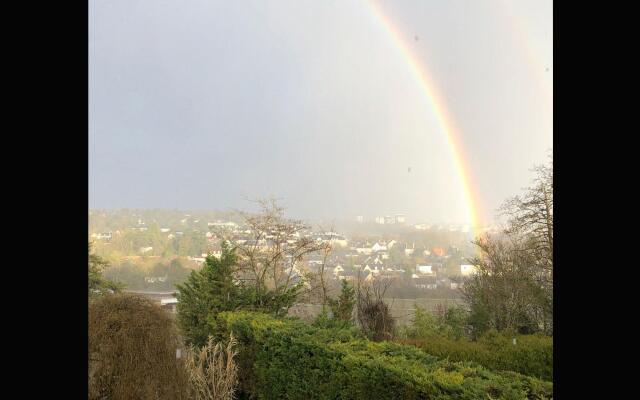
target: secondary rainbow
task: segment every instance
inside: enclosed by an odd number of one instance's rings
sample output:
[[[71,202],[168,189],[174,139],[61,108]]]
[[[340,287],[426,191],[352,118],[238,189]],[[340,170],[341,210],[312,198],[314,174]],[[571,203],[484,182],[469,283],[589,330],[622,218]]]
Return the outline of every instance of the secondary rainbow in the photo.
[[[460,137],[456,130],[454,120],[449,114],[433,80],[426,67],[419,62],[405,43],[400,32],[386,16],[373,0],[365,0],[377,21],[383,26],[394,44],[406,61],[413,75],[414,75],[432,107],[439,125],[446,136],[457,173],[461,184],[467,211],[467,218],[474,230],[481,227],[482,222],[479,218],[478,210],[481,210],[479,198],[472,184],[470,169],[465,163],[466,159]]]

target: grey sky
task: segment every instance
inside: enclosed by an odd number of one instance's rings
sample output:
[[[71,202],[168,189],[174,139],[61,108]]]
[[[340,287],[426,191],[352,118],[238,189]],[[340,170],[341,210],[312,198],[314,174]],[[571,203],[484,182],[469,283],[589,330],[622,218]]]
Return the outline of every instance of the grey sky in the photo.
[[[185,208],[213,209],[246,208],[243,198],[273,195],[283,199],[291,214],[300,217],[340,218],[405,213],[411,221],[464,222],[466,207],[447,141],[427,98],[385,28],[375,19],[366,0],[323,1],[95,0],[90,2],[89,72],[90,126],[90,208]],[[416,58],[430,71],[457,126],[483,209],[490,216],[503,199],[516,193],[530,181],[532,164],[545,162],[552,145],[552,1],[436,1],[398,0],[377,2],[404,37]]]

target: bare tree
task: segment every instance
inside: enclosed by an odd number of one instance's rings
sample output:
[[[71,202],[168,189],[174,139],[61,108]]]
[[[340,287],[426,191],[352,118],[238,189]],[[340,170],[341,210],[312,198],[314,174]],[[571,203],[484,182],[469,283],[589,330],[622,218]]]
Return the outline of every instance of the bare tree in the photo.
[[[526,249],[534,254],[537,264],[547,273],[547,277],[551,280],[551,273],[553,266],[553,180],[552,161],[547,165],[539,165],[534,168],[536,176],[531,187],[527,188],[524,195],[512,197],[504,203],[500,210],[502,215],[508,217],[507,233],[526,239]]]
[[[304,233],[310,228],[300,220],[289,219],[284,217],[284,208],[279,206],[276,199],[261,199],[257,201],[262,211],[258,214],[242,213],[247,227],[250,232],[251,240],[236,245],[239,258],[239,276],[243,284],[254,289],[257,303],[261,307],[273,307],[273,311],[278,315],[285,313],[297,296],[301,287],[302,274],[299,268],[305,257],[311,253],[323,250],[326,245],[313,239]]]
[[[482,330],[492,328],[499,330],[518,330],[524,333],[538,330],[543,325],[547,322],[545,318],[547,297],[540,281],[539,270],[531,252],[526,251],[526,244],[519,240],[517,236],[504,235],[499,237],[492,237],[487,235],[474,241],[480,250],[480,255],[469,261],[476,267],[476,274],[466,282],[462,290],[464,296],[471,309],[472,319],[483,318],[483,322],[475,320],[476,329]]]
[[[328,291],[328,285],[325,274],[328,261],[333,248],[334,230],[333,225],[330,230],[329,237],[327,240],[322,243],[322,248],[319,250],[322,255],[322,261],[318,268],[318,272],[314,275],[318,278],[313,280],[319,284],[315,287],[311,288],[313,290],[320,290],[320,300],[322,307],[322,312],[324,315],[329,300]],[[321,227],[320,227],[321,231],[325,230]]]
[[[358,273],[358,280],[356,288],[356,317],[361,329],[365,335],[375,341],[389,340],[393,338],[395,323],[395,319],[391,316],[390,307],[385,303],[384,298],[386,292],[392,283],[390,279],[374,279],[367,282],[363,282]]]
[[[520,252],[526,252],[529,262],[537,267],[536,276],[545,295],[543,323],[547,332],[551,332],[553,312],[553,175],[552,159],[550,155],[549,164],[535,166],[533,170],[536,174],[532,186],[526,189],[523,196],[516,196],[506,201],[500,210],[503,216],[508,217],[506,233],[519,244],[515,248]]]

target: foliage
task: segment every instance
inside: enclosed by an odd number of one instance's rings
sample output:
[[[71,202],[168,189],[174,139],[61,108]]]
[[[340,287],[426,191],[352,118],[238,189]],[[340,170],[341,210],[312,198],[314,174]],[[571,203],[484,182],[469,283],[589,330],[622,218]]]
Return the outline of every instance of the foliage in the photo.
[[[246,310],[266,312],[275,315],[284,315],[289,308],[295,303],[303,289],[303,284],[299,283],[288,287],[277,290],[269,289],[259,289],[255,286],[241,282],[240,287],[240,293],[242,308]]]
[[[213,256],[208,256],[201,270],[193,271],[185,283],[177,286],[177,319],[186,343],[201,347],[207,343],[209,330],[208,325],[212,316],[219,312],[233,310],[240,306],[242,300],[239,294],[239,288],[234,281],[233,273],[236,262],[236,257],[232,249],[225,246],[219,260]]]
[[[171,317],[157,305],[144,298],[126,294],[113,294],[90,299],[89,308],[89,399],[177,399],[186,398],[186,376],[182,367],[176,359],[176,350],[179,345],[179,339]]]
[[[178,322],[184,336],[186,343],[201,346],[205,346],[209,332],[209,325],[216,314],[220,312],[240,309],[267,312],[276,315],[291,307],[298,297],[303,284],[296,284],[279,290],[265,289],[259,290],[255,285],[245,282],[236,280],[238,261],[235,249],[225,244],[220,259],[211,256],[207,257],[201,270],[193,271],[185,283],[177,285],[178,312]]]
[[[98,242],[100,254],[106,257],[110,257],[114,255],[127,256],[137,256],[141,255],[150,256],[159,256],[164,258],[193,256],[200,256],[212,249],[207,240],[203,231],[185,227],[178,229],[181,234],[177,235],[174,233],[162,233],[160,226],[156,223],[151,223],[145,231],[135,227],[124,227],[112,233],[113,236],[106,247],[104,243]],[[152,247],[151,250],[142,254],[140,249],[144,247]]]
[[[323,329],[290,319],[277,319],[264,314],[243,312],[226,312],[218,315],[215,325],[217,337],[224,338],[232,332],[238,338],[239,348],[238,361],[241,373],[240,386],[241,392],[254,398],[269,399],[327,399],[331,398],[354,399],[461,399],[498,398],[508,399],[551,398],[553,384],[512,372],[492,372],[474,362],[455,362],[439,359],[414,347],[390,342],[373,342],[354,334],[353,330],[342,328]]]
[[[190,348],[187,353],[185,365],[188,375],[191,394],[192,398],[196,400],[233,400],[238,380],[238,368],[235,359],[237,352],[235,348],[237,343],[232,334],[224,351],[221,343],[215,343],[212,337],[209,337],[206,345],[199,349]]]
[[[448,307],[441,316],[440,318],[442,322],[442,329],[445,337],[450,337],[456,339],[460,339],[466,336],[469,329],[468,320],[468,312],[462,308],[458,307]]]
[[[177,284],[181,284],[185,282],[189,276],[192,269],[185,267],[182,263],[179,258],[157,262],[153,259],[141,259],[135,261],[127,260],[119,264],[114,265],[105,270],[104,276],[110,279],[119,281],[127,285],[127,289],[136,290],[167,291],[174,289]],[[150,281],[145,279],[145,277],[165,278],[161,280]]]
[[[355,293],[354,288],[345,280],[341,280],[341,289],[340,296],[336,299],[329,299],[329,303],[334,319],[345,324],[351,324],[353,321],[353,311],[355,303]]]
[[[439,307],[436,314],[433,314],[415,304],[415,311],[410,325],[403,327],[400,331],[402,337],[413,339],[423,339],[437,337],[442,337],[456,339],[460,339],[466,336],[468,328],[468,313],[463,309],[459,307]]]
[[[92,243],[89,242],[88,282],[88,292],[90,297],[101,294],[111,292],[111,293],[120,291],[123,287],[123,285],[104,278],[103,274],[103,270],[108,267],[108,263],[98,255],[92,253]]]
[[[553,377],[553,343],[552,338],[540,334],[534,335],[510,335],[490,330],[477,341],[457,340],[441,336],[431,336],[425,339],[408,339],[400,340],[401,343],[413,344],[424,350],[426,353],[454,361],[474,361],[491,370],[507,370],[514,371],[537,378],[551,381]],[[512,338],[516,338],[516,345],[513,344]]]

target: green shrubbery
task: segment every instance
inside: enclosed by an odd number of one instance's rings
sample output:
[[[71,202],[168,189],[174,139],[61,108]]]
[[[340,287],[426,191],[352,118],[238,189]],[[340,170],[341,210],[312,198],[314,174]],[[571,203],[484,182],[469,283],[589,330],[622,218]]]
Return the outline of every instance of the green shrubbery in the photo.
[[[440,315],[435,315],[416,305],[412,323],[399,329],[398,336],[402,338],[415,339],[421,339],[433,337],[443,337],[455,339],[460,339],[466,336],[468,328],[468,315],[463,309],[455,307],[448,308],[442,311]]]
[[[277,319],[264,314],[248,312],[225,312],[218,314],[211,327],[219,340],[225,340],[231,331],[238,340],[240,353],[238,357],[241,378],[240,391],[259,399],[398,399],[465,399],[496,398],[512,399],[551,398],[553,384],[512,372],[492,372],[474,362],[456,362],[440,359],[412,346],[389,342],[375,343],[361,337],[355,328],[321,328],[290,319]]]
[[[447,358],[452,361],[474,361],[489,369],[499,371],[505,370],[518,372],[530,376],[551,381],[553,373],[553,338],[541,334],[531,335],[517,335],[513,333],[492,330],[487,332],[474,341],[468,340],[473,334],[469,330],[471,324],[467,312],[459,308],[450,308],[437,315],[432,314],[416,306],[415,313],[411,324],[399,330],[399,342],[414,345],[422,349],[429,354],[442,358]],[[516,337],[516,345],[511,341]]]
[[[425,339],[407,339],[400,342],[416,345],[429,354],[454,361],[474,361],[492,370],[506,370],[515,371],[530,376],[551,381],[553,377],[553,339],[543,335],[511,335],[490,331],[477,341],[461,340],[454,340],[449,338],[435,336]],[[515,336],[516,344],[511,341]]]

